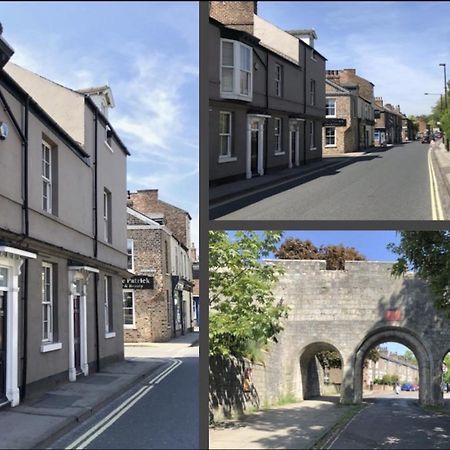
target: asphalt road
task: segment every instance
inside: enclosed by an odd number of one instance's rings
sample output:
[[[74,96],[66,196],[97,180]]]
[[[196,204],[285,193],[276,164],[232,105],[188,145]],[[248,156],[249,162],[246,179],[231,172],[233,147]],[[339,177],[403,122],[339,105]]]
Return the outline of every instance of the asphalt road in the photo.
[[[328,448],[335,449],[382,449],[386,448],[401,449],[423,449],[450,448],[450,423],[449,416],[436,412],[426,412],[417,405],[417,393],[410,393],[402,392],[398,396],[394,393],[388,394],[382,397],[367,399],[370,405],[353,418]]]
[[[52,444],[49,448],[56,449],[66,448],[85,435],[81,445],[74,448],[103,449],[192,449],[199,448],[198,362],[198,346],[185,349],[175,358],[182,362],[157,384],[121,415],[110,414],[145,387],[145,383],[141,383],[133,389],[125,393],[75,429]],[[94,433],[95,426],[109,416],[105,425],[112,424],[103,431]],[[91,442],[87,443],[86,439],[92,436],[97,436]]]
[[[227,220],[432,220],[432,212],[428,163],[428,146],[419,142],[410,143],[368,153],[364,157],[338,169],[330,169],[317,175],[312,179],[287,183],[284,191],[277,193],[269,191],[260,192],[236,201],[232,206],[232,213],[228,204],[216,217]]]

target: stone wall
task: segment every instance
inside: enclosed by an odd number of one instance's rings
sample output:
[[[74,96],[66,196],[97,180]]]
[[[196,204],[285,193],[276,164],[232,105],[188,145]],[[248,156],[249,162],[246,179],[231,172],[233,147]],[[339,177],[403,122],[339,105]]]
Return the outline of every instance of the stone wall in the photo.
[[[209,15],[214,19],[229,27],[253,34],[254,28],[254,16],[257,12],[257,1],[209,1]]]

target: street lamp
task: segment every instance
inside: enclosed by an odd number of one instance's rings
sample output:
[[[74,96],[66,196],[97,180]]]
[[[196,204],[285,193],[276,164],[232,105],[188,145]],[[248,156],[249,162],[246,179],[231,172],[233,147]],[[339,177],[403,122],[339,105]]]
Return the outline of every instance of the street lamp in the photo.
[[[424,93],[424,95],[439,95],[440,97],[440,107],[442,113],[443,110],[443,101],[442,94],[434,93]]]
[[[446,72],[446,64],[444,63],[440,63],[439,66],[443,66],[444,70],[444,85],[445,99],[445,103],[446,109],[448,108],[447,97],[447,89]]]

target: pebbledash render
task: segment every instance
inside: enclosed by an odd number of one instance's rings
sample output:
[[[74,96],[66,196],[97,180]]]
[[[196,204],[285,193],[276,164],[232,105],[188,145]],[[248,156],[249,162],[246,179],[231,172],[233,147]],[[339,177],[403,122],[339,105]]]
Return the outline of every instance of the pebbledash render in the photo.
[[[108,86],[80,92],[62,86],[14,64],[7,62],[14,51],[0,35],[1,68],[0,73],[0,322],[0,396],[2,403],[16,406],[25,397],[63,381],[74,381],[102,368],[106,364],[123,358],[122,278],[127,276],[126,221],[126,158],[129,153],[107,118],[108,108],[115,105]]]
[[[285,31],[257,16],[257,1],[210,1],[209,6],[208,51],[209,127],[209,164],[210,184],[215,185],[236,180],[261,176],[280,169],[294,168],[322,158],[322,123],[325,118],[325,59],[314,47],[316,33],[310,29]]]
[[[193,301],[193,289],[192,264],[195,257],[191,258],[191,253],[195,254],[190,238],[190,223],[191,217],[188,212],[159,199],[157,189],[141,190],[129,194],[127,213],[128,245],[128,269],[132,274],[131,279],[124,281],[124,291],[123,289],[125,342],[163,342],[192,330],[197,324],[197,316]]]

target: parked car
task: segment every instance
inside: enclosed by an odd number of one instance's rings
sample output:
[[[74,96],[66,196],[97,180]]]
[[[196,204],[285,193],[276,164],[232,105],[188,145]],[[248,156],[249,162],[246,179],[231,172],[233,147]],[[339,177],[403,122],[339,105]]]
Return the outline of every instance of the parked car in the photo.
[[[421,141],[422,145],[424,143],[430,143],[430,137],[428,136],[424,136]]]
[[[442,136],[440,132],[436,132],[435,134],[435,138],[438,139],[440,139]]]
[[[413,384],[414,390],[414,391],[418,391],[419,389],[419,385],[417,384]]]
[[[414,391],[415,389],[414,390],[414,385],[410,383],[405,383],[401,386],[401,390],[404,391]]]

